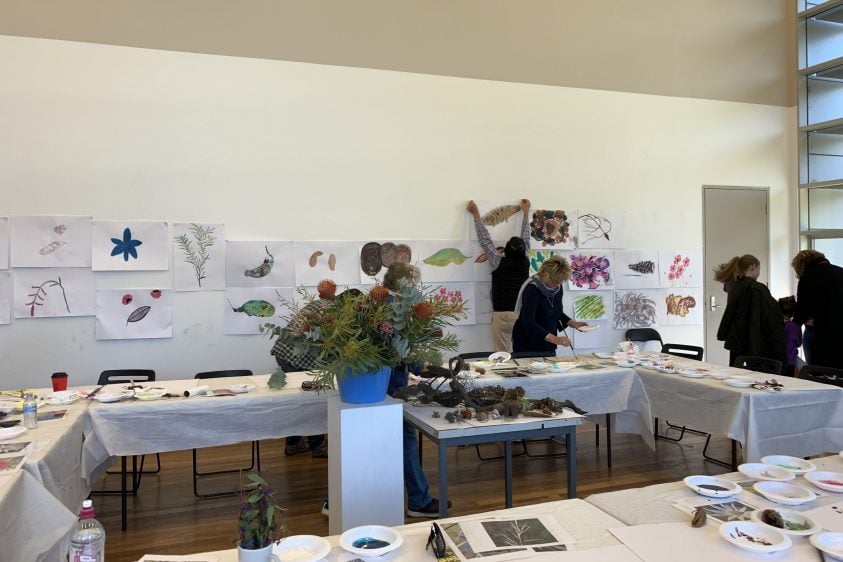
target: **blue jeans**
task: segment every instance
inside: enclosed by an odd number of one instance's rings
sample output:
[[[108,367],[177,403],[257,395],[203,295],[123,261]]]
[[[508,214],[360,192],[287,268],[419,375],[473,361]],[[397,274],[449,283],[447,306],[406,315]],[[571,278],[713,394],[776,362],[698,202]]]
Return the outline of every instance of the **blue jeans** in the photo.
[[[414,510],[426,507],[433,499],[429,493],[429,485],[419,461],[419,449],[416,429],[410,424],[403,422],[403,455],[404,481],[407,492],[409,508]],[[396,390],[407,385],[408,381],[406,369],[402,364],[392,370],[388,388],[391,395]]]

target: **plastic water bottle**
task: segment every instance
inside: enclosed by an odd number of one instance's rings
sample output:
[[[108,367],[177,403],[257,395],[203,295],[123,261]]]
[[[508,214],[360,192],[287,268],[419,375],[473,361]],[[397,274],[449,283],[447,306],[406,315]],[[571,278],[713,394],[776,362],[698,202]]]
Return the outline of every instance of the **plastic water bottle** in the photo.
[[[105,532],[103,527],[94,517],[95,513],[91,500],[84,500],[82,506],[76,528],[71,535],[70,544],[69,562],[104,562]]]
[[[37,402],[32,393],[26,393],[23,405],[23,420],[24,426],[28,429],[33,429],[37,427]]]

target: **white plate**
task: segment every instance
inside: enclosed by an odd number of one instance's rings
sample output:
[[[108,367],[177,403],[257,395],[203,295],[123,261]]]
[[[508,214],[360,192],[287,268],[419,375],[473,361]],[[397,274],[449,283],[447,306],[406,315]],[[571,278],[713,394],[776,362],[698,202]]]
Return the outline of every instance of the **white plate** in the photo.
[[[738,471],[747,476],[756,480],[779,481],[785,481],[792,480],[796,475],[792,472],[773,464],[757,463],[745,463],[738,466]]]
[[[94,396],[94,399],[100,402],[104,403],[108,403],[117,402],[121,400],[126,397],[126,394],[122,392],[100,392]]]
[[[667,374],[675,374],[678,372],[676,368],[667,366],[659,366],[655,367],[659,372]]]
[[[723,371],[711,371],[708,375],[717,380],[724,380],[732,378],[735,378],[735,375],[731,373]]]
[[[600,324],[596,324],[594,325],[589,325],[578,328],[578,331],[583,332],[591,332],[596,330],[600,328]]]
[[[242,393],[247,393],[255,389],[255,384],[236,384],[229,386],[229,390],[237,394]]]
[[[684,478],[683,483],[695,492],[704,496],[713,497],[727,497],[732,496],[741,492],[742,488],[734,482],[713,476],[701,475],[695,475]]]
[[[727,385],[732,387],[741,388],[749,388],[753,383],[754,385],[754,380],[750,379],[732,377],[734,378],[728,378],[722,381]]]
[[[547,370],[551,367],[550,363],[538,361],[534,361],[529,364],[529,368],[531,371],[535,371],[539,372]]]
[[[14,411],[16,405],[16,401],[0,400],[0,413],[8,414]]]
[[[843,473],[826,471],[812,471],[803,475],[804,479],[821,489],[838,493],[843,493]]]
[[[613,353],[599,352],[595,352],[594,355],[599,358],[606,359],[615,359],[615,354]]]
[[[0,428],[0,440],[4,440],[11,439],[20,435],[27,431],[25,427],[19,425],[7,428]]]
[[[706,375],[704,373],[690,369],[682,369],[678,371],[680,375],[686,378],[702,378]]]
[[[626,367],[630,368],[636,366],[641,362],[637,359],[622,359],[616,361],[616,365],[620,367]]]
[[[462,370],[457,375],[457,379],[466,380],[471,380],[477,378],[481,374],[476,371]]]
[[[804,487],[789,483],[769,481],[761,481],[756,483],[752,486],[756,491],[769,500],[773,502],[785,505],[798,505],[813,501],[817,497],[815,493]]]
[[[63,405],[68,405],[73,403],[80,399],[79,394],[74,391],[58,391],[47,396],[45,402],[50,405],[60,406]]]
[[[278,557],[282,562],[312,562],[322,559],[330,552],[331,548],[330,543],[324,538],[312,535],[294,535],[281,540],[281,541],[273,546],[272,553]]]
[[[133,396],[139,400],[146,401],[152,401],[161,399],[166,392],[167,391],[161,390],[148,390],[144,391],[136,391]]]
[[[816,548],[835,560],[843,560],[843,533],[825,532],[813,535],[809,538],[809,542]]]
[[[792,472],[797,475],[816,470],[816,466],[809,461],[796,457],[784,455],[769,455],[761,458],[761,462],[778,466]]]
[[[549,370],[554,373],[564,373],[569,371],[579,366],[579,363],[556,363],[551,366]]]
[[[723,523],[719,529],[721,537],[738,547],[752,552],[769,553],[785,550],[793,544],[790,537],[771,527],[752,522],[741,521]]]
[[[503,363],[508,362],[511,358],[511,354],[507,352],[503,351],[499,351],[489,355],[488,360],[493,363]]]
[[[779,528],[768,524],[761,520],[761,515],[766,509],[762,508],[754,511],[750,514],[751,519],[760,524],[774,528],[785,534],[797,536],[806,536],[814,534],[822,530],[818,524],[803,514],[792,510],[778,508],[774,510],[779,513],[785,523],[785,528]],[[802,526],[809,525],[807,529],[793,528],[788,528],[788,524]]]
[[[341,535],[339,541],[340,547],[347,551],[360,556],[380,556],[399,548],[403,543],[403,536],[397,531],[389,527],[377,525],[367,525],[350,529]],[[389,543],[388,545],[377,549],[367,549],[354,546],[355,541],[369,537]]]

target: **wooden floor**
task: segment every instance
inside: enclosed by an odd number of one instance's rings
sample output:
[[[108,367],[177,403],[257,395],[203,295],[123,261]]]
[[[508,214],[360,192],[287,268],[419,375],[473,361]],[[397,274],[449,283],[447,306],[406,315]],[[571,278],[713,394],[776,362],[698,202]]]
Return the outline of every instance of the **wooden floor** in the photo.
[[[106,556],[110,562],[138,560],[144,553],[183,554],[232,548],[236,539],[236,521],[240,500],[237,496],[215,499],[196,499],[192,492],[190,451],[161,454],[163,468],[159,474],[144,476],[138,496],[129,499],[129,528],[124,532],[120,530],[120,496],[93,496],[97,517],[107,529]],[[578,430],[578,497],[583,498],[596,493],[678,480],[690,474],[718,474],[727,470],[702,458],[703,437],[687,435],[681,444],[659,441],[655,452],[649,449],[638,436],[615,435],[613,441],[613,469],[606,467],[605,432],[601,436],[601,448],[596,449],[594,425],[586,424]],[[328,520],[320,511],[323,498],[327,497],[327,459],[314,459],[307,453],[285,458],[282,440],[261,441],[262,473],[275,490],[279,501],[286,509],[285,522],[291,534],[328,535]],[[473,447],[449,450],[449,494],[453,504],[451,515],[465,515],[504,507],[502,461],[479,462]],[[565,459],[527,459],[518,456],[514,461],[514,506],[565,499]],[[201,470],[248,465],[249,445],[243,444],[201,450]],[[204,479],[202,492],[230,490],[239,479],[236,474]],[[433,492],[437,483],[435,450],[429,442],[425,442],[424,466]],[[712,440],[714,454],[719,458],[728,458],[728,439],[721,438]],[[531,455],[548,449],[564,453],[564,446],[554,443],[531,444]],[[109,476],[96,487],[119,488],[119,476]],[[483,447],[484,455],[495,454],[496,445]],[[147,463],[154,463],[154,456],[147,456]]]

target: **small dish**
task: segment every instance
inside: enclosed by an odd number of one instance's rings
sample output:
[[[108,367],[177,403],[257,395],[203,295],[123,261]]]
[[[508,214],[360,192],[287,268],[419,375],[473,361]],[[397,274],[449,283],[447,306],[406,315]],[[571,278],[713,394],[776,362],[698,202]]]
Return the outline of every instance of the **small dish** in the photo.
[[[599,358],[604,359],[615,359],[615,354],[613,353],[599,352],[595,352],[594,355]]]
[[[11,401],[4,400],[0,400],[0,413],[4,414],[8,414],[12,413],[15,409],[15,402]]]
[[[101,392],[95,395],[94,399],[102,403],[110,403],[117,402],[121,400],[126,397],[126,394],[122,392]]]
[[[532,371],[538,372],[542,372],[547,370],[551,367],[550,363],[538,361],[533,361],[535,362],[530,363],[529,368]]]
[[[686,378],[702,378],[707,374],[691,369],[682,369],[678,371],[680,375]]]
[[[755,382],[751,379],[733,377],[722,380],[726,385],[737,388],[749,388]]]
[[[678,372],[676,368],[669,366],[657,366],[656,369],[660,372],[666,374],[675,374]]]
[[[340,547],[353,554],[360,556],[380,556],[399,548],[403,543],[403,536],[397,531],[389,527],[377,525],[366,525],[350,529],[341,535],[339,541]]]
[[[488,360],[493,363],[504,363],[510,361],[511,357],[510,353],[502,351],[498,351],[489,355]]]
[[[809,461],[796,457],[784,455],[769,455],[761,458],[761,462],[763,463],[775,465],[790,471],[797,475],[799,475],[816,470],[818,467]]]
[[[22,434],[27,431],[27,428],[20,426],[14,426],[7,428],[0,428],[0,440],[5,440],[14,438]]]
[[[804,479],[821,489],[838,493],[843,493],[843,473],[826,471],[812,471],[803,475]]]
[[[471,380],[476,378],[480,376],[480,373],[476,371],[464,370],[457,373],[456,378],[460,380]]]
[[[822,530],[818,524],[803,514],[795,511],[781,508],[773,510],[777,512],[781,517],[785,526],[781,528],[762,521],[762,514],[766,509],[762,508],[754,511],[750,514],[751,519],[760,524],[774,528],[783,533],[796,536],[806,536],[814,534]]]
[[[133,396],[139,400],[146,401],[151,401],[161,399],[167,391],[161,390],[145,390],[143,391],[136,391]]]
[[[795,477],[794,473],[788,470],[772,464],[760,463],[745,463],[738,466],[738,471],[747,476],[755,480],[778,481],[786,481],[791,480]]]
[[[637,359],[627,358],[625,359],[621,359],[616,361],[616,365],[620,367],[625,367],[630,368],[636,366],[641,362]]]
[[[821,551],[833,560],[843,560],[843,533],[827,532],[823,532],[809,537],[809,542],[816,548]]]
[[[234,384],[229,387],[229,390],[237,394],[242,393],[247,393],[255,389],[255,384]]]
[[[808,489],[797,485],[788,483],[771,481],[762,481],[754,483],[753,487],[756,491],[769,500],[775,503],[786,505],[798,505],[813,501],[817,497],[815,493]]]
[[[790,537],[771,527],[752,522],[742,521],[724,522],[719,528],[719,532],[722,538],[738,547],[749,551],[763,553],[771,553],[785,550],[793,544]]]
[[[577,329],[578,331],[586,333],[594,331],[600,328],[600,324],[592,324],[594,325],[589,325],[583,326]]]
[[[557,373],[564,373],[569,371],[579,366],[579,363],[565,363],[561,364],[559,363],[555,363],[549,368],[550,372]]]
[[[692,490],[701,495],[709,497],[727,497],[732,496],[741,492],[742,488],[734,482],[713,476],[701,475],[695,475],[684,478],[683,483]]]
[[[278,557],[281,562],[314,562],[323,558],[329,554],[331,549],[330,543],[325,539],[321,537],[313,535],[294,535],[283,539],[272,547],[272,554]]]
[[[74,391],[57,391],[47,396],[45,402],[50,405],[54,405],[58,406],[71,404],[77,401],[80,397],[78,393]]]
[[[709,376],[717,380],[724,380],[732,378],[735,378],[735,374],[723,371],[709,371]]]

